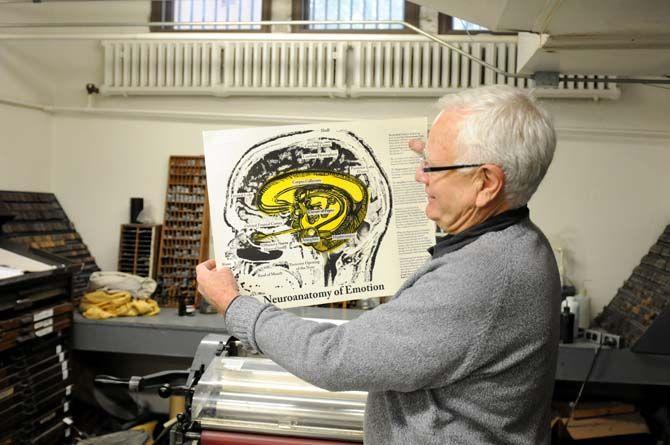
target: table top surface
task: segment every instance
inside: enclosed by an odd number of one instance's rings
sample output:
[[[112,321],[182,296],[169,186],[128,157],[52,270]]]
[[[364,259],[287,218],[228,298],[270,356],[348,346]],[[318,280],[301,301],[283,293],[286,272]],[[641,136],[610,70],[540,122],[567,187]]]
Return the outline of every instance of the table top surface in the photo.
[[[74,317],[75,325],[89,325],[122,327],[126,326],[146,328],[153,328],[183,330],[192,330],[209,332],[213,329],[218,330],[225,329],[223,317],[217,313],[211,314],[203,314],[197,311],[193,315],[179,316],[176,308],[161,308],[160,313],[154,316],[124,317],[119,317],[102,320],[91,320],[84,317],[77,311]],[[339,323],[352,320],[365,311],[358,309],[326,308],[315,307],[288,308],[287,311],[304,318],[320,321]]]
[[[164,308],[155,316],[114,318],[105,320],[89,320],[76,312],[74,318],[73,348],[84,351],[96,351],[192,358],[202,338],[209,333],[226,333],[224,320],[221,315],[196,313],[191,316],[178,316],[176,308]],[[599,355],[591,377],[591,381],[615,383],[662,385],[670,385],[670,356],[637,354],[628,349],[614,349],[603,347]],[[594,344],[581,341],[573,344],[561,344],[559,350],[556,379],[581,382],[587,374],[597,348]],[[365,311],[355,309],[304,307],[287,309],[302,318],[339,323],[354,319]]]

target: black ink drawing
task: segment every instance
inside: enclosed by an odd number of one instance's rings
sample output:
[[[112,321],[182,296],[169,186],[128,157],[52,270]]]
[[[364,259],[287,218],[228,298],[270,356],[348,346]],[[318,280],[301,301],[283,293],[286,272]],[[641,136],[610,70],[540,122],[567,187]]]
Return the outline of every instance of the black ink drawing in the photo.
[[[317,286],[331,286],[371,281],[377,253],[391,219],[391,192],[387,177],[369,146],[350,131],[330,129],[301,131],[279,135],[263,141],[248,149],[236,164],[227,182],[226,203],[223,218],[235,235],[226,248],[225,261],[235,271],[240,287],[250,293],[264,293],[270,288],[288,291]]]

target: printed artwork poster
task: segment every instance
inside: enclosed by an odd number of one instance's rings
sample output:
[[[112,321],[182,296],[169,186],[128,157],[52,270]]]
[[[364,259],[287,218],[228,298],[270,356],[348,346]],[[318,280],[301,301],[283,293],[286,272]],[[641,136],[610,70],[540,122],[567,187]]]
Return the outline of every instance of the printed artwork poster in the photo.
[[[429,258],[427,250],[435,242],[435,225],[425,217],[426,196],[422,185],[414,181],[418,158],[408,147],[408,140],[426,137],[427,118],[412,118],[276,127],[267,127],[203,132],[214,252],[217,266],[229,266],[235,275],[242,295],[250,295],[280,307],[306,306],[365,298],[392,296],[404,280]]]

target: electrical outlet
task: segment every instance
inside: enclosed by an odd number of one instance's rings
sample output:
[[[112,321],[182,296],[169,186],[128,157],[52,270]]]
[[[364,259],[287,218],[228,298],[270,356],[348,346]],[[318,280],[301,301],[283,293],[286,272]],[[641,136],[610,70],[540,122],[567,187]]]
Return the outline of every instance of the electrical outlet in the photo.
[[[597,330],[587,329],[586,328],[584,335],[585,340],[588,342],[596,344],[600,344],[602,340],[602,332]]]
[[[584,334],[584,339],[588,342],[598,345],[603,344],[601,345],[605,346],[612,348],[622,348],[621,336],[597,330],[587,329]]]
[[[612,334],[603,332],[601,336],[602,345],[617,349],[621,347],[621,339],[619,335]]]

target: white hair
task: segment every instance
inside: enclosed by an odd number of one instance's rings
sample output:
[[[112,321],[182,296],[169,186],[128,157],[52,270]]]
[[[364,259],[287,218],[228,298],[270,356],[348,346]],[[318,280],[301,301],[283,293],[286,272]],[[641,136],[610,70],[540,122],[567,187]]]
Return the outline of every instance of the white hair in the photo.
[[[504,84],[468,90],[444,96],[439,103],[444,111],[456,111],[464,112],[465,116],[460,124],[456,144],[458,155],[457,163],[464,164],[491,163],[500,166],[505,174],[504,194],[511,208],[519,207],[527,203],[538,187],[546,173],[552,160],[556,144],[556,137],[551,118],[530,93]]]

